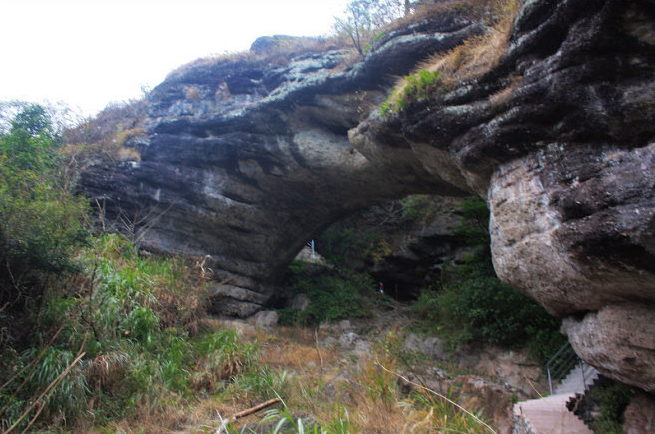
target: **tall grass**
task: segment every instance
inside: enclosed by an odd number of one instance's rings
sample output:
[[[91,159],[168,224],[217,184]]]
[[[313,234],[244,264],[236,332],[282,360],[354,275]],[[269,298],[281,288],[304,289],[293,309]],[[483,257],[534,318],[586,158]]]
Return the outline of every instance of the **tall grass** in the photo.
[[[188,406],[199,393],[212,393],[237,381],[237,376],[256,371],[257,349],[255,344],[241,343],[233,331],[221,330],[198,336],[197,322],[202,317],[203,284],[184,261],[174,258],[141,257],[136,248],[120,235],[101,235],[92,244],[76,257],[84,273],[69,279],[67,288],[53,288],[46,292],[41,308],[34,321],[37,327],[25,351],[2,354],[2,370],[17,373],[4,384],[0,397],[1,430],[25,428],[31,417],[52,425],[75,426],[93,421],[100,424],[139,413],[143,416],[168,413],[171,408]],[[41,394],[45,395],[39,406],[31,406],[31,400]]]

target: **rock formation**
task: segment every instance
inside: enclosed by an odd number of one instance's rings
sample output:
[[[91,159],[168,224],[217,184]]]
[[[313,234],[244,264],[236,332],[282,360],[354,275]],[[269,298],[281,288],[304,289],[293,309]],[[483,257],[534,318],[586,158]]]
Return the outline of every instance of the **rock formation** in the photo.
[[[429,195],[415,195],[399,200],[388,201],[357,212],[340,220],[323,232],[316,241],[317,252],[341,256],[350,268],[370,274],[376,282],[382,282],[386,293],[399,300],[415,300],[422,290],[441,280],[444,268],[451,271],[456,264],[463,263],[465,255],[470,249],[456,229],[462,224],[462,199],[458,197],[449,197]],[[342,237],[347,240],[346,245],[334,247],[331,242]]]
[[[151,93],[148,141],[140,145],[141,161],[114,166],[90,166],[82,180],[87,193],[106,204],[107,214],[131,216],[135,223],[148,222],[142,244],[159,251],[209,255],[219,282],[215,288],[216,311],[247,316],[271,301],[284,268],[305,243],[333,220],[365,206],[414,192],[458,196],[474,192],[487,199],[491,210],[492,254],[499,277],[537,300],[555,315],[566,318],[564,328],[579,355],[610,377],[653,393],[655,388],[655,337],[644,325],[655,323],[655,57],[655,3],[650,0],[525,0],[514,23],[508,50],[485,71],[432,97],[409,101],[400,113],[384,117],[374,108],[385,99],[392,76],[406,73],[430,53],[446,51],[470,36],[483,33],[486,27],[455,13],[387,34],[363,60],[348,66],[344,50],[302,55],[276,67],[256,57],[209,61],[175,72]]]
[[[393,146],[412,150],[417,161],[425,162],[424,168],[463,189],[473,190],[488,198],[491,214],[492,249],[494,265],[500,278],[539,301],[553,314],[566,318],[564,329],[578,354],[611,378],[652,392],[655,378],[655,338],[645,325],[655,321],[655,216],[654,125],[650,121],[655,113],[654,85],[655,45],[653,4],[648,2],[596,1],[525,2],[515,22],[509,50],[497,65],[475,79],[461,84],[438,98],[413,102],[392,122],[373,116],[351,132],[351,140],[357,149],[371,149],[392,159]],[[632,330],[633,337],[626,341],[627,330]],[[494,96],[504,93],[501,103]]]
[[[280,65],[269,64],[265,58],[223,59],[179,69],[150,93],[149,137],[138,146],[142,160],[114,166],[97,165],[88,168],[82,180],[85,190],[105,206],[108,220],[121,217],[142,227],[140,241],[145,247],[159,251],[211,256],[207,264],[214,270],[218,282],[213,299],[217,312],[248,317],[273,300],[275,285],[301,247],[334,220],[362,207],[412,192],[437,191],[461,196],[465,192],[424,171],[413,160],[403,161],[402,150],[394,162],[380,162],[366,158],[349,143],[347,133],[385,98],[385,86],[398,74],[407,73],[416,63],[434,51],[449,50],[467,38],[483,32],[483,26],[455,14],[441,21],[423,23],[389,33],[363,61],[348,65],[348,50],[302,55]]]

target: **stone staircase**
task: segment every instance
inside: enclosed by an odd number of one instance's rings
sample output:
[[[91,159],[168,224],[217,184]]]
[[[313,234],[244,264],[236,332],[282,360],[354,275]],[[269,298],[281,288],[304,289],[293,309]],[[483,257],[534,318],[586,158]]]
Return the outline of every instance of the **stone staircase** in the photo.
[[[518,402],[514,406],[514,413],[515,425],[513,434],[594,434],[578,417],[567,409],[567,403],[578,394],[582,394],[598,377],[598,371],[582,362],[574,367],[555,389],[552,395],[542,398]]]

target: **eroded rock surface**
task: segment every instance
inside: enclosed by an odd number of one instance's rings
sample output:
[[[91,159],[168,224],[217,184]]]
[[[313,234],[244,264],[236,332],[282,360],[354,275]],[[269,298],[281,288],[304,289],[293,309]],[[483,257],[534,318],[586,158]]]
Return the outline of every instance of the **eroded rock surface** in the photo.
[[[652,391],[655,342],[651,334],[639,340],[639,345],[624,344],[630,327],[617,327],[621,324],[655,323],[655,196],[655,124],[655,81],[655,14],[653,1],[561,1],[525,2],[514,24],[510,47],[498,64],[475,79],[460,84],[440,96],[411,103],[397,118],[381,119],[374,114],[350,133],[352,144],[370,159],[392,160],[397,149],[409,149],[425,170],[488,199],[491,211],[490,227],[494,265],[500,278],[534,298],[555,315],[568,318],[565,328],[577,353],[612,378]],[[631,301],[639,304],[637,311],[626,308]],[[600,320],[610,311],[614,320]]]
[[[254,309],[270,303],[275,293],[272,286],[301,247],[326,225],[349,212],[391,198],[421,192],[458,196],[472,191],[488,199],[491,210],[492,254],[499,277],[538,300],[553,314],[567,318],[566,329],[577,352],[612,378],[652,391],[653,340],[629,346],[634,362],[621,359],[623,332],[616,333],[617,323],[655,323],[655,177],[653,167],[655,144],[655,2],[648,0],[526,0],[514,23],[510,47],[497,62],[475,78],[458,84],[439,96],[410,102],[400,115],[382,119],[374,109],[383,99],[392,74],[404,74],[429,53],[448,50],[468,36],[485,31],[481,25],[452,17],[404,33],[391,34],[362,62],[343,67],[343,51],[301,56],[277,67],[258,60],[225,60],[197,65],[173,74],[151,93],[149,143],[141,146],[141,162],[90,167],[82,181],[90,195],[105,203],[109,215],[122,214],[147,225],[142,244],[162,251],[209,255],[218,281],[217,295],[252,304]],[[240,313],[239,308],[219,302],[221,313]],[[587,339],[602,341],[603,357]],[[616,320],[602,320],[610,311]]]
[[[276,283],[300,248],[330,222],[357,209],[413,191],[422,192],[433,190],[459,195],[465,193],[400,157],[391,164],[367,159],[350,144],[346,133],[384,99],[385,89],[396,74],[404,74],[431,52],[447,50],[484,30],[483,25],[453,16],[447,19],[392,32],[362,61],[347,67],[349,53],[339,50],[299,56],[279,66],[253,56],[249,59],[227,59],[197,64],[174,72],[150,94],[149,143],[139,146],[141,161],[124,163],[116,167],[99,165],[88,168],[82,179],[86,191],[105,206],[108,219],[123,218],[142,228],[140,241],[144,247],[160,251],[209,256],[207,264],[215,273],[212,305],[217,313],[248,316],[273,301]]]

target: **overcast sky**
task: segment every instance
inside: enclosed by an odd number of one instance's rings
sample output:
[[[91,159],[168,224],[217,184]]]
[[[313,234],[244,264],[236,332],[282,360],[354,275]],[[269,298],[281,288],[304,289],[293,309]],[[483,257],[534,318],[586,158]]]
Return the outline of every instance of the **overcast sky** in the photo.
[[[348,0],[310,0],[284,1],[242,0],[238,1],[192,0],[0,0],[0,100],[18,99],[32,101],[64,102],[74,108],[79,107],[85,115],[94,114],[110,103],[140,97],[142,87],[151,88],[160,83],[169,72],[184,63],[213,54],[246,50],[258,36],[280,34],[315,36],[330,33],[333,16],[342,14]]]

